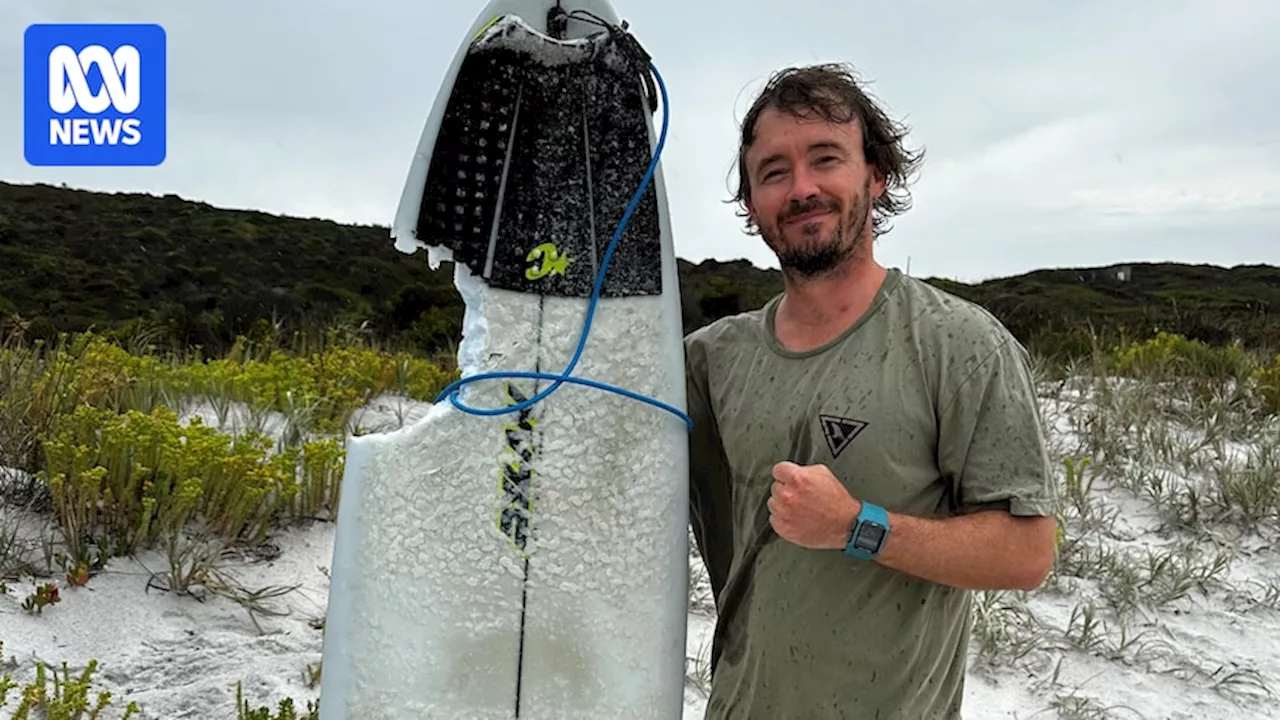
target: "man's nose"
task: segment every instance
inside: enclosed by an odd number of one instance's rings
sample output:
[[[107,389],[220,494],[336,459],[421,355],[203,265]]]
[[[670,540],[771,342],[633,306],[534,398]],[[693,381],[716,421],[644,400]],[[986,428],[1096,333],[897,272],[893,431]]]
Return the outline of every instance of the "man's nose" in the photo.
[[[789,201],[795,203],[805,203],[820,195],[816,177],[805,165],[798,165],[792,173],[792,180],[788,197]]]

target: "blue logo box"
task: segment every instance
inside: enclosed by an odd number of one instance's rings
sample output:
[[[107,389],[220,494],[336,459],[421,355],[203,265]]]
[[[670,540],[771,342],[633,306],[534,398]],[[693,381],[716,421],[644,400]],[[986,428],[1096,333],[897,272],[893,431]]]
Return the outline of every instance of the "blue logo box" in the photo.
[[[165,160],[167,123],[166,104],[166,32],[158,24],[32,24],[24,34],[24,155],[32,166],[158,166]]]

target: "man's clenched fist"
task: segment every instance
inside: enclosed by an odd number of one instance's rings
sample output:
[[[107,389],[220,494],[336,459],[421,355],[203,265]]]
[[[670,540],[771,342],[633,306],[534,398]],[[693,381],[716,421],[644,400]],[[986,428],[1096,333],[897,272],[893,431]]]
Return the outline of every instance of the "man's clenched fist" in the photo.
[[[855,520],[861,509],[860,502],[853,497],[825,465],[802,466],[785,460],[775,465],[772,472],[774,480],[767,505],[770,512],[770,524],[780,537],[799,546],[817,549],[844,549]]]

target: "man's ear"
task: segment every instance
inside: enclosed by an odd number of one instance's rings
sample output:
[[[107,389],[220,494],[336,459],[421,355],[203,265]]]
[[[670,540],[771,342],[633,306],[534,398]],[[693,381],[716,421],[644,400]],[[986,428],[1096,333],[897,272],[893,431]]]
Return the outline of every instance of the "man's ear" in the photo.
[[[872,199],[877,199],[883,196],[886,190],[887,183],[884,174],[878,171],[873,169],[872,181],[870,187],[870,191]]]

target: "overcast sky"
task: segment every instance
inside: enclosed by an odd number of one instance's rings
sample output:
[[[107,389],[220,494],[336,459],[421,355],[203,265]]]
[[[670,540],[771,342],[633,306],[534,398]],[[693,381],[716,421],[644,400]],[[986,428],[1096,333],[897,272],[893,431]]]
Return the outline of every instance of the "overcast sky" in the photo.
[[[653,56],[671,95],[671,131],[663,160],[679,255],[690,260],[747,258],[764,267],[777,265],[759,237],[745,235],[727,199],[738,119],[770,71],[790,64],[849,60],[873,83],[872,91],[914,129],[910,141],[929,154],[914,190],[915,205],[880,242],[879,259],[919,274],[975,280],[1045,267],[1156,260],[1222,264],[1280,263],[1280,42],[1280,2],[1265,0],[988,1],[871,3],[834,0],[615,0],[615,7]],[[152,0],[6,0],[0,7],[0,98],[0,180],[59,183],[85,188],[173,193],[215,205],[389,225],[412,153],[447,65],[484,2],[480,0],[225,0],[197,3]],[[158,22],[166,27],[169,47],[169,152],[164,166],[138,169],[32,168],[22,157],[22,35],[29,22]]]

